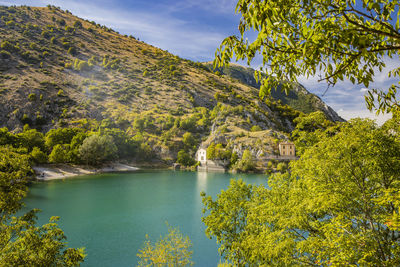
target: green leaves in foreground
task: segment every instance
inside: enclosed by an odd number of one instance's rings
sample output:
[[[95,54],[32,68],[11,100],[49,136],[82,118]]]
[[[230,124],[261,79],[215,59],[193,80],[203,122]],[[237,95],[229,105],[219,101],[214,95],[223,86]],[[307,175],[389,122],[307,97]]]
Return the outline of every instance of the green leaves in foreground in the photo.
[[[277,266],[300,265],[337,266],[398,266],[400,262],[400,233],[398,225],[400,181],[400,141],[399,120],[393,119],[380,129],[370,120],[354,120],[347,124],[343,124],[334,136],[321,135],[320,140],[312,146],[305,150],[301,158],[290,165],[291,172],[269,177],[268,188],[262,186],[247,185],[240,181],[232,181],[228,190],[224,191],[214,200],[210,197],[203,195],[203,199],[205,216],[203,220],[207,227],[206,231],[209,237],[215,237],[221,244],[221,254],[229,261],[239,266]]]
[[[168,235],[162,237],[153,245],[146,235],[146,240],[144,244],[142,249],[140,249],[137,255],[140,259],[138,266],[172,266],[176,267],[181,266],[191,266],[194,264],[191,260],[192,251],[191,250],[192,244],[188,236],[183,236],[179,229],[168,226]]]
[[[341,0],[331,1],[287,0],[264,1],[255,0],[238,0],[236,11],[242,16],[239,25],[239,36],[231,36],[224,39],[216,53],[215,65],[221,65],[229,63],[234,56],[238,60],[246,60],[249,64],[257,54],[262,55],[263,60],[261,71],[256,73],[256,78],[261,78],[263,72],[266,76],[260,89],[260,96],[263,96],[279,86],[286,91],[292,88],[292,82],[296,82],[299,76],[319,76],[321,81],[325,81],[330,85],[334,85],[339,81],[347,79],[354,84],[363,84],[367,89],[374,80],[376,71],[382,71],[386,66],[385,61],[391,58],[399,59],[400,37],[399,26],[400,22],[399,9],[399,2],[394,0],[372,0],[356,1]],[[396,93],[400,87],[398,82],[386,90],[376,90],[366,97],[368,108],[384,112],[391,112],[400,107],[400,103],[396,99]],[[395,67],[389,71],[389,77],[399,77],[400,68]],[[247,39],[249,31],[252,35],[255,31],[257,35],[251,42]]]
[[[29,162],[28,155],[20,154],[17,150],[10,147],[0,147],[0,255],[0,266],[77,266],[82,262],[85,256],[83,247],[79,249],[67,248],[64,232],[56,225],[57,217],[51,218],[49,223],[42,226],[36,226],[36,215],[39,210],[33,210],[20,217],[12,216],[23,206],[22,199],[26,195],[28,179],[32,171]]]

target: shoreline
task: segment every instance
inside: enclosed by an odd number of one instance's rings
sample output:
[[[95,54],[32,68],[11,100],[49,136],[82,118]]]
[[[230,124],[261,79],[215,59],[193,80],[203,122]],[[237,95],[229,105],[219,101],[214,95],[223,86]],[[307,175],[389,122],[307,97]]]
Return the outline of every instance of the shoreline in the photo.
[[[40,165],[32,167],[35,172],[35,180],[40,181],[44,181],[57,180],[71,178],[77,176],[81,176],[94,174],[114,172],[123,172],[136,171],[140,168],[120,163],[113,163],[104,166],[100,168],[93,168],[86,166],[69,165],[65,164],[44,165]]]

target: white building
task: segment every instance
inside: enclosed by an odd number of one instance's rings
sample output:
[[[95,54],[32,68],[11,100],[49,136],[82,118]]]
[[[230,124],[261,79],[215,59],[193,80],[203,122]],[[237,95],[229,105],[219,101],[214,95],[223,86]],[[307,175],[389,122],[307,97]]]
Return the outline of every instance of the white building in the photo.
[[[205,148],[201,147],[200,147],[198,151],[196,153],[196,160],[200,162],[202,164],[200,165],[205,165],[207,162],[207,153]]]

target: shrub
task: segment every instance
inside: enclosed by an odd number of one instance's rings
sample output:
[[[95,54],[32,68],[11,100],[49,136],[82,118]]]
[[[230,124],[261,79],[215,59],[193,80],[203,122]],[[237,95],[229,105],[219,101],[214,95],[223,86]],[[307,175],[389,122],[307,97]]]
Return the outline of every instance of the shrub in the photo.
[[[69,162],[68,155],[69,149],[69,145],[64,145],[58,144],[53,147],[52,151],[49,156],[49,162],[54,163],[65,163]]]
[[[28,95],[28,99],[31,101],[35,101],[37,98],[35,93],[32,93]]]
[[[23,114],[22,119],[21,117],[21,122],[24,124],[31,124],[32,122],[28,115],[27,114]]]
[[[66,25],[66,23],[64,19],[57,19],[56,21],[59,25],[64,26]]]
[[[177,158],[177,162],[185,166],[190,166],[196,163],[194,159],[186,152],[184,150],[180,150],[178,153]]]
[[[80,157],[86,164],[95,165],[99,165],[105,161],[115,159],[117,156],[117,148],[113,141],[113,138],[109,136],[100,136],[96,134],[86,138],[83,142],[79,149],[79,153]]]
[[[67,53],[72,55],[76,55],[77,51],[77,49],[76,48],[72,46],[71,48],[70,46],[67,52]]]
[[[41,34],[43,37],[47,39],[48,38],[51,36],[50,32],[46,30],[43,30]]]
[[[255,125],[251,127],[251,132],[253,132],[262,131],[261,127],[257,125]]]
[[[47,162],[48,158],[46,154],[37,147],[34,147],[31,153],[31,157],[34,162],[37,163],[42,164]]]
[[[73,23],[73,27],[81,29],[79,28],[82,28],[82,23],[80,21],[76,21]]]
[[[250,151],[246,149],[243,153],[241,160],[236,164],[236,168],[241,171],[245,172],[249,171],[254,170],[255,167],[254,164],[252,155]]]
[[[75,32],[75,28],[70,26],[65,26],[65,31],[69,32],[67,33],[71,33]]]
[[[11,58],[11,54],[7,51],[5,50],[1,50],[0,53],[0,58],[4,59],[8,59]]]
[[[2,41],[0,46],[1,48],[10,52],[14,51],[15,50],[15,46],[8,41],[7,40],[3,40],[5,41]]]

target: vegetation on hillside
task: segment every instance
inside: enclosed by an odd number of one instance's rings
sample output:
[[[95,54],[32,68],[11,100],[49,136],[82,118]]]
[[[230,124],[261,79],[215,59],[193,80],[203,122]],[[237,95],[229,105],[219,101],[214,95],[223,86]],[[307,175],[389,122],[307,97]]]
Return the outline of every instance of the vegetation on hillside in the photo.
[[[245,137],[254,125],[277,136],[287,135],[294,127],[293,120],[302,113],[275,99],[266,99],[258,102],[258,90],[238,80],[215,74],[202,64],[183,59],[162,50],[139,41],[132,36],[123,36],[109,28],[74,16],[68,11],[52,6],[42,8],[22,6],[0,6],[0,34],[2,38],[0,53],[0,125],[5,126],[14,133],[20,133],[26,124],[44,134],[52,129],[62,128],[82,128],[86,131],[101,131],[102,127],[122,130],[135,142],[141,142],[139,150],[150,152],[142,158],[156,160],[168,163],[176,161],[181,150],[180,159],[188,156],[194,158],[195,147],[207,138],[215,128],[238,135],[244,143]],[[186,133],[192,134],[194,141],[189,145],[185,144],[184,137]],[[68,161],[54,155],[48,155],[52,162]],[[71,150],[66,144],[60,144],[54,151]],[[235,111],[233,117],[226,112],[230,110]],[[188,164],[194,163],[184,160],[179,160]]]

